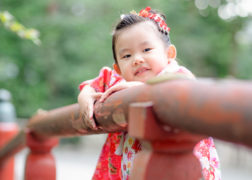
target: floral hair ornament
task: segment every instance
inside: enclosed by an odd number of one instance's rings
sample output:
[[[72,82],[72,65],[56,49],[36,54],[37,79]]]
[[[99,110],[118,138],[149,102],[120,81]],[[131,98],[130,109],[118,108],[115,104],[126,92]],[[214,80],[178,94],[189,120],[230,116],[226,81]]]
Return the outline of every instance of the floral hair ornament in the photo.
[[[164,18],[159,14],[153,13],[152,14],[151,9],[149,6],[144,9],[140,10],[140,12],[136,15],[146,18],[148,18],[155,21],[158,25],[161,31],[165,33],[166,34],[168,34],[170,30],[170,29],[165,22]],[[135,14],[135,12],[131,13],[134,14]]]

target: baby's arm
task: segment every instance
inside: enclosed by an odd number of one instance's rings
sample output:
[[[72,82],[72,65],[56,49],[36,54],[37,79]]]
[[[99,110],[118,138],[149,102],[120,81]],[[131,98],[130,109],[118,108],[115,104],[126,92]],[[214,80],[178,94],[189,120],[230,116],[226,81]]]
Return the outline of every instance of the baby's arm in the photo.
[[[131,87],[141,85],[144,83],[138,81],[134,81],[126,82],[128,81],[123,81],[117,84],[105,91],[105,94],[104,92],[99,100],[100,102],[104,102],[110,95],[118,91]]]
[[[81,116],[84,122],[87,126],[88,127],[92,129],[97,129],[93,116],[94,104],[97,99],[99,99],[106,89],[115,84],[120,82],[122,79],[121,77],[117,75],[114,71],[107,67],[103,67],[100,71],[99,76],[93,79],[82,82],[79,86],[80,92],[78,98],[78,104],[79,102]]]
[[[85,85],[79,94],[78,97],[78,102],[80,107],[81,117],[82,118],[84,122],[87,126],[88,127],[92,129],[97,130],[97,127],[94,120],[93,115],[93,110],[95,101],[100,98],[103,93],[97,92],[96,92],[94,88],[89,85]]]

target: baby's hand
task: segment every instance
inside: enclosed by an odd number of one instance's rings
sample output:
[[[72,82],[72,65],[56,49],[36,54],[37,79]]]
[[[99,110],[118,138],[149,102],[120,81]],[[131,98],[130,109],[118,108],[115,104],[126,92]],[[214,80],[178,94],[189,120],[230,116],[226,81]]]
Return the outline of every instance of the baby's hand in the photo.
[[[101,102],[103,102],[113,93],[127,88],[140,85],[144,84],[143,82],[135,81],[132,81],[128,82],[123,82],[119,83],[114,86],[110,88],[104,93],[102,95],[99,100]]]
[[[98,129],[93,118],[93,116],[94,104],[95,100],[99,99],[103,93],[97,93],[91,86],[87,85],[82,89],[78,97],[78,101],[80,108],[81,116],[84,122],[87,126],[88,127],[94,130],[96,130]]]

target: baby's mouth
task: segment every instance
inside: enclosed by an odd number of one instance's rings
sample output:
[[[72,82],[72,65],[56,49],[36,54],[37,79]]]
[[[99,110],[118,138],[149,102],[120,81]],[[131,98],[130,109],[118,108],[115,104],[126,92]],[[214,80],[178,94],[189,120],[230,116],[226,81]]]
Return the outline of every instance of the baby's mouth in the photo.
[[[141,67],[137,69],[134,74],[136,76],[138,76],[149,70],[150,70],[150,68],[142,67]]]

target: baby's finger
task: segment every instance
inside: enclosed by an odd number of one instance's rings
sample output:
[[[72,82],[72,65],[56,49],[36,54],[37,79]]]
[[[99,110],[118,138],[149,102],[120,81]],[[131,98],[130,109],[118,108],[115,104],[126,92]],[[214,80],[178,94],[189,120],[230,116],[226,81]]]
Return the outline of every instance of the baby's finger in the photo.
[[[88,128],[96,130],[97,128],[95,122],[93,118],[93,101],[91,101],[89,102],[88,100],[88,104],[89,105],[85,106],[83,111],[82,118],[85,124]]]
[[[97,130],[97,127],[95,122],[92,116],[91,117],[90,119],[90,113],[86,114],[84,112],[83,116],[83,120],[86,126],[91,129],[96,130]]]
[[[94,116],[93,111],[93,102],[92,100],[92,104],[88,109],[88,122],[90,126],[88,126],[92,129],[97,130],[97,127],[95,122],[93,118],[93,114]]]
[[[93,106],[91,107],[89,107],[88,112],[88,120],[93,119]]]
[[[105,101],[109,95],[113,93],[113,91],[107,91],[104,93],[103,94],[99,100],[100,103],[101,101],[101,103]]]
[[[88,121],[90,124],[90,128],[94,130],[97,130],[98,129],[94,120],[92,116],[92,119],[88,119],[90,120]]]
[[[125,88],[124,86],[120,85],[121,86],[117,85],[119,86],[115,86],[109,89],[104,93],[103,94],[100,99],[100,102],[103,102],[112,94]]]
[[[98,99],[105,93],[95,93],[93,96],[94,99]]]

